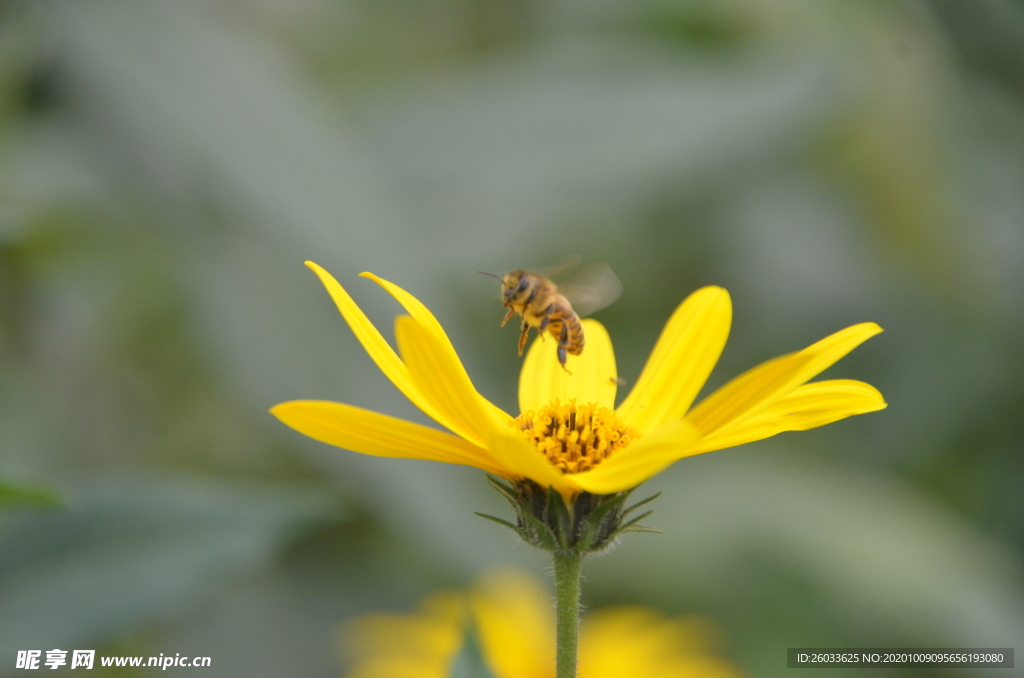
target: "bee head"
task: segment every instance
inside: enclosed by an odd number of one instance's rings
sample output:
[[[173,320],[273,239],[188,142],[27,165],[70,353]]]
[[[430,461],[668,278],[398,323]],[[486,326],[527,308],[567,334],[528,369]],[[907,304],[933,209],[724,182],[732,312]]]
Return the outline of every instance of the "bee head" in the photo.
[[[514,270],[505,275],[502,281],[502,300],[504,305],[508,305],[514,302],[527,291],[530,285],[530,281],[522,270]]]

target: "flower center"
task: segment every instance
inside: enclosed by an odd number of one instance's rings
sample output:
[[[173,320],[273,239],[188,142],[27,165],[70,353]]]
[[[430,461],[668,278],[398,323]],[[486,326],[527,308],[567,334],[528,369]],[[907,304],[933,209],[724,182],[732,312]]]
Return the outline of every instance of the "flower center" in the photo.
[[[583,472],[589,470],[642,435],[637,429],[625,425],[614,410],[594,404],[577,406],[574,400],[566,404],[556,401],[543,407],[538,411],[528,411],[511,421],[510,425],[520,430],[554,466],[569,474]]]

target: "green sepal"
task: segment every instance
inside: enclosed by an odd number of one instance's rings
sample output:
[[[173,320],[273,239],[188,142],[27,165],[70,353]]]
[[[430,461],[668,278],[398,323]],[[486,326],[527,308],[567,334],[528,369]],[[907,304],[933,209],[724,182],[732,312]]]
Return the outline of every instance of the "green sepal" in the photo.
[[[550,525],[561,549],[568,549],[574,546],[574,527],[571,514],[560,493],[550,486],[547,495],[547,505]]]
[[[579,538],[579,545],[582,550],[591,551],[599,547],[598,542],[598,537],[601,533],[601,528],[607,517],[615,514],[625,501],[627,493],[622,493],[618,495],[607,495],[603,501],[588,515],[583,523],[583,529]]]
[[[522,514],[521,517],[526,523],[534,528],[533,531],[527,532],[530,538],[523,540],[528,543],[544,550],[554,551],[559,550],[559,540],[548,525],[534,516],[529,514]]]
[[[491,487],[497,491],[512,504],[513,508],[517,507],[518,502],[515,495],[515,491],[513,487],[502,482],[492,476],[488,475],[486,478]]]
[[[630,532],[643,533],[660,534],[664,532],[660,529],[652,526],[640,525],[634,525],[627,528],[624,528],[616,534],[621,534]]]
[[[636,524],[641,520],[653,514],[653,510],[648,510],[640,515],[625,523],[621,525],[620,530],[624,530],[629,528]]]
[[[632,490],[606,495],[600,495],[583,492],[575,496],[571,502],[567,502],[559,492],[552,487],[544,488],[530,480],[513,481],[509,484],[488,475],[488,483],[508,501],[516,513],[516,524],[481,513],[476,514],[512,529],[526,542],[538,548],[551,551],[576,551],[580,553],[598,552],[607,548],[624,532],[649,532],[658,530],[637,524],[653,512],[647,511],[627,522],[626,516],[660,496],[660,492],[623,509],[624,505]]]
[[[660,533],[661,531],[654,527],[639,525],[639,521],[651,515],[653,511],[649,510],[627,522],[620,525],[610,537],[615,538],[625,533],[630,532]]]
[[[512,530],[522,538],[524,535],[523,530],[510,522],[500,518],[487,514],[479,512],[474,512],[475,515],[507,527]]]
[[[662,492],[660,491],[630,506],[623,511],[622,517],[624,518],[638,508],[651,502],[661,496]]]

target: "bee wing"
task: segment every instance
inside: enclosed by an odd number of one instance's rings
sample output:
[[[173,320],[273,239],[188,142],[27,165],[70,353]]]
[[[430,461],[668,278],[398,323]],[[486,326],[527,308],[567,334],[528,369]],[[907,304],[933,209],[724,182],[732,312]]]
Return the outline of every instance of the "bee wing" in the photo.
[[[557,286],[558,290],[572,305],[575,312],[581,317],[590,315],[606,307],[612,303],[621,295],[623,288],[621,281],[606,262],[597,262],[582,269],[568,278],[564,283]]]
[[[581,255],[576,254],[567,256],[554,265],[537,267],[530,267],[523,269],[530,273],[544,277],[556,281],[565,277],[580,266],[582,259]]]

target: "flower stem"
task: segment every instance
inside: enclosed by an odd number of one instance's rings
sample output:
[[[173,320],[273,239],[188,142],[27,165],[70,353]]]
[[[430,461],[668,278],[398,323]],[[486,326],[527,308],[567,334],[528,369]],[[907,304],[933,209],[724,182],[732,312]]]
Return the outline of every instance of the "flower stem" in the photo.
[[[579,610],[581,565],[584,554],[576,550],[567,549],[553,551],[556,600],[557,648],[556,661],[556,678],[576,678],[577,660],[577,647],[579,627]]]

